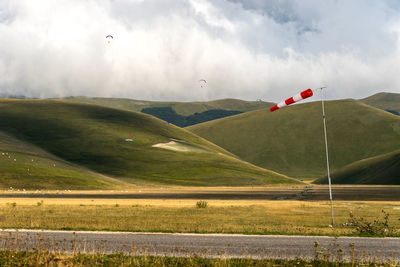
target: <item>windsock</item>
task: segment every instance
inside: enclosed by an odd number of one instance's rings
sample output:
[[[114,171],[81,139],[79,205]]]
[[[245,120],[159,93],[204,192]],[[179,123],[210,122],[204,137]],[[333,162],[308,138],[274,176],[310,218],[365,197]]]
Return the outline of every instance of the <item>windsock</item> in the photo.
[[[308,89],[294,96],[289,98],[282,102],[281,102],[274,106],[270,108],[270,110],[271,112],[283,107],[299,101],[306,98],[313,96],[313,91],[310,89]]]

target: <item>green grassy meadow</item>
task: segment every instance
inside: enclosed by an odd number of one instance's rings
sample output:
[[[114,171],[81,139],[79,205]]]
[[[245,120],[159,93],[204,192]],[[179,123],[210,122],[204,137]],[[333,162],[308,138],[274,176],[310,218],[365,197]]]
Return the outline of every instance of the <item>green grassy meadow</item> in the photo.
[[[221,148],[190,132],[145,114],[86,104],[74,104],[51,100],[0,100],[0,131],[24,143],[31,144],[64,161],[119,180],[125,183],[153,183],[200,186],[205,185],[256,185],[300,182],[274,172],[266,170],[243,161]],[[172,139],[199,149],[187,152],[173,151],[152,146],[156,144],[171,142]],[[10,184],[6,180],[12,178],[5,176],[0,176],[4,184]],[[43,180],[40,188],[47,188],[50,183]],[[96,186],[89,185],[86,187],[95,188],[102,187],[102,185]],[[27,160],[17,157],[17,162],[22,162]],[[27,172],[26,182],[31,178]],[[6,163],[2,168],[10,168]],[[60,189],[64,189],[64,185],[60,184]],[[21,167],[27,169],[27,164]],[[133,139],[128,143],[126,139]],[[4,147],[4,152],[9,148]]]
[[[242,159],[257,165],[292,177],[303,178],[315,178],[322,177],[326,172],[325,150],[321,109],[321,102],[313,102],[287,107],[273,112],[263,109],[192,126],[185,128],[237,155]],[[391,152],[400,148],[400,117],[353,100],[325,101],[328,141],[331,170],[336,170],[355,161]]]
[[[331,174],[331,179],[334,184],[373,184],[378,185],[382,184],[395,185],[400,185],[400,150],[396,150],[396,151],[389,153],[357,161],[343,167]],[[329,182],[326,176],[315,181],[315,183],[322,184],[326,184]]]

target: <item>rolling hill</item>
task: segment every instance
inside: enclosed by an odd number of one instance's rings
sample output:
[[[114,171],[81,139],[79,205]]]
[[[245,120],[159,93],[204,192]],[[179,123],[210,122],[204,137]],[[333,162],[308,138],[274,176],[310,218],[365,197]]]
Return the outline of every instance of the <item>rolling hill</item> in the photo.
[[[59,100],[76,103],[87,103],[127,110],[140,112],[143,108],[160,107],[170,107],[179,115],[187,116],[211,110],[231,110],[245,112],[264,108],[268,108],[274,105],[273,103],[260,101],[247,101],[236,99],[224,99],[202,102],[168,102],[150,101],[121,98],[113,98],[87,97],[82,96],[78,97],[68,97]]]
[[[16,190],[31,189],[58,189],[62,188],[67,189],[95,189],[112,188],[127,185],[118,180],[110,178],[65,161],[31,144],[19,140],[3,133],[0,133],[0,188],[7,188]]]
[[[284,108],[274,112],[267,110],[259,110],[245,113],[188,127],[187,129],[198,135],[203,137],[237,155],[242,159],[257,165],[292,177],[305,178],[315,178],[323,176],[326,172],[325,150],[320,102],[313,102]],[[331,169],[335,170],[355,161],[393,151],[400,148],[400,117],[353,100],[326,101],[326,116]]]
[[[166,102],[146,101],[129,99],[113,98],[79,97],[68,97],[61,100],[76,103],[87,103],[127,110],[147,113],[161,119],[178,126],[183,127],[236,114],[253,110],[271,107],[273,103],[258,101],[247,101],[235,99],[224,99],[205,102]]]
[[[357,161],[339,169],[332,173],[331,176],[332,183],[337,184],[360,184],[383,185],[400,185],[400,149],[389,153]],[[327,184],[329,180],[325,177],[314,182],[318,184]]]
[[[175,112],[171,107],[154,107],[150,108],[144,108],[141,112],[152,115],[169,123],[171,123],[180,127],[184,127],[204,122],[216,119],[234,115],[242,113],[242,112],[230,110],[210,110],[199,113],[196,113],[192,115],[186,116],[180,115]]]
[[[383,93],[378,93],[366,98],[359,100],[362,102],[369,105],[386,111],[392,113],[396,115],[400,115],[400,94],[393,93],[389,93],[381,92]]]
[[[271,171],[266,170],[242,161],[223,149],[185,130],[170,124],[166,124],[162,121],[146,114],[87,104],[68,103],[52,100],[5,100],[0,100],[0,130],[6,134],[25,143],[31,144],[67,162],[84,167],[96,172],[116,178],[129,183],[158,183],[182,185],[255,185],[281,183],[298,183],[297,181]]]

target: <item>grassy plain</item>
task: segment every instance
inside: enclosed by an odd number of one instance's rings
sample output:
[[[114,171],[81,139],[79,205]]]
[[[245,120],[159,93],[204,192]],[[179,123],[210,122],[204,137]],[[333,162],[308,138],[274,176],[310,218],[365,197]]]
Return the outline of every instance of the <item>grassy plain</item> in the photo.
[[[381,214],[382,209],[390,214],[389,225],[393,227],[395,236],[400,236],[400,202],[339,201],[334,203],[335,227],[329,227],[330,221],[330,207],[328,201],[280,201],[236,200],[206,200],[208,204],[206,208],[196,208],[196,200],[177,200],[173,199],[165,200],[143,199],[136,200],[120,199],[47,199],[36,198],[25,199],[8,198],[0,200],[0,227],[4,228],[92,230],[155,232],[211,233],[279,234],[318,235],[354,235],[354,229],[348,226],[340,226],[349,221],[349,213],[353,212],[356,216],[362,217],[368,221],[372,221]]]

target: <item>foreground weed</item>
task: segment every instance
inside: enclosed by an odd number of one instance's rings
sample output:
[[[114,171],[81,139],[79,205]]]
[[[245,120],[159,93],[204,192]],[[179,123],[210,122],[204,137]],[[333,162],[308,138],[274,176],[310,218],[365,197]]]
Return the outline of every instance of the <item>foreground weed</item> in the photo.
[[[284,255],[278,254],[268,259],[253,259],[244,257],[242,258],[225,258],[223,252],[217,254],[222,257],[214,256],[205,252],[201,254],[194,254],[189,251],[182,248],[174,248],[174,252],[180,253],[179,255],[171,256],[153,256],[148,254],[148,250],[137,247],[133,244],[129,247],[124,247],[125,253],[111,252],[108,248],[107,241],[103,241],[91,243],[73,238],[72,239],[56,242],[50,239],[44,238],[42,234],[29,235],[25,237],[11,234],[1,237],[2,243],[0,250],[0,266],[158,266],[210,266],[228,267],[235,266],[239,267],[244,266],[343,266],[397,266],[393,259],[387,258],[383,259],[383,262],[375,262],[378,260],[365,255],[356,255],[355,244],[351,244],[348,251],[350,257],[347,257],[345,262],[342,257],[337,257],[336,252],[332,251],[326,250],[317,243],[314,244],[315,254],[312,259],[305,259],[300,256],[294,259]]]
[[[11,202],[13,203],[7,203],[6,202],[7,206],[12,207],[16,207],[17,205],[17,203],[15,202]]]
[[[27,252],[23,251],[18,252],[14,251],[0,251],[0,266],[155,266],[159,267],[176,266],[195,266],[193,267],[208,266],[229,267],[233,266],[238,267],[253,266],[257,267],[282,266],[318,266],[322,267],[329,266],[360,266],[357,262],[331,262],[317,259],[311,260],[295,259],[291,260],[281,259],[255,259],[237,258],[229,259],[219,258],[215,259],[211,258],[203,258],[195,256],[181,257],[153,256],[131,256],[121,253],[109,255],[103,254],[83,254],[77,253],[73,255],[66,255],[44,251]],[[363,263],[361,266],[396,266],[392,264]]]
[[[355,227],[356,232],[361,234],[376,235],[387,235],[393,233],[393,229],[394,228],[389,225],[389,213],[382,209],[381,212],[381,217],[377,217],[372,221],[368,221],[362,217],[359,217],[355,216],[351,211],[350,214],[350,219],[348,224]]]
[[[208,202],[203,200],[199,201],[197,201],[196,206],[198,208],[206,208],[208,206]]]

